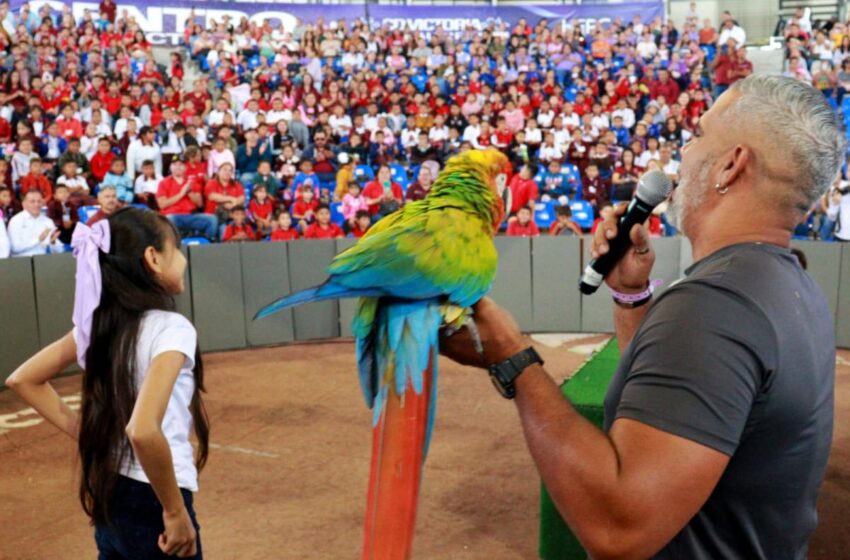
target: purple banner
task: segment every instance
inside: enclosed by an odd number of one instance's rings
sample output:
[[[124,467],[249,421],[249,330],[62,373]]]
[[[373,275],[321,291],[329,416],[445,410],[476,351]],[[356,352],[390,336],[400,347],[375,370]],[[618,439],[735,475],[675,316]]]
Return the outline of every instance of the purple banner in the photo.
[[[439,26],[451,33],[459,33],[470,25],[480,29],[492,21],[502,21],[512,24],[524,17],[533,25],[541,18],[549,19],[551,25],[562,25],[576,18],[584,28],[592,27],[597,22],[604,24],[618,17],[628,22],[635,16],[639,16],[645,21],[664,16],[664,0],[647,0],[632,2],[566,5],[501,6],[481,5],[437,5],[431,6],[369,5],[369,17],[375,25],[389,24],[392,28],[410,29],[428,35]],[[177,45],[193,8],[198,22],[204,25],[210,20],[221,21],[226,14],[238,23],[244,16],[260,24],[266,18],[289,29],[295,28],[297,19],[311,23],[321,16],[327,20],[344,18],[350,20],[365,19],[365,6],[361,4],[299,4],[245,1],[139,0],[124,1],[117,0],[119,18],[124,10],[137,21],[153,44],[166,45]],[[36,10],[46,3],[57,11],[69,4],[75,17],[80,18],[87,9],[97,14],[98,3],[82,1],[37,0],[29,3]],[[15,13],[24,0],[10,0],[11,9]]]

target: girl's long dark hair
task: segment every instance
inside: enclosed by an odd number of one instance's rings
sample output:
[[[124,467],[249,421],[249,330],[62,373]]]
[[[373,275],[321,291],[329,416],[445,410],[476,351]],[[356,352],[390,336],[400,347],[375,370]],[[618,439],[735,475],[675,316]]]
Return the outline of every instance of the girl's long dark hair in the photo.
[[[79,496],[84,510],[95,524],[105,524],[110,522],[109,506],[118,476],[124,461],[132,459],[133,453],[125,432],[136,402],[136,376],[142,373],[136,371],[136,344],[143,315],[150,310],[175,311],[174,299],[155,279],[144,263],[144,252],[148,246],[162,253],[169,242],[179,247],[179,235],[169,220],[154,212],[130,207],[120,210],[108,218],[111,232],[111,245],[109,254],[100,253],[102,292],[100,304],[93,316],[91,341],[86,353],[86,367],[83,376],[81,419],[78,444],[81,462],[81,477]],[[198,444],[196,463],[200,470],[207,460],[209,425],[201,394],[204,390],[203,369],[200,351],[196,350],[194,371],[195,389],[190,408]]]

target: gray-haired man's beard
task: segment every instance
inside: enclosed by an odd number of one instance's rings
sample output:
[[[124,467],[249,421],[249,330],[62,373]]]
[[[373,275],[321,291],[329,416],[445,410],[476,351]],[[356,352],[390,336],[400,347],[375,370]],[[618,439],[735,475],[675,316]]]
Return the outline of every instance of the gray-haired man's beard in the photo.
[[[667,219],[678,231],[684,233],[683,229],[686,218],[703,204],[709,188],[708,177],[712,162],[706,160],[701,167],[682,174],[678,185],[675,190],[666,212]]]

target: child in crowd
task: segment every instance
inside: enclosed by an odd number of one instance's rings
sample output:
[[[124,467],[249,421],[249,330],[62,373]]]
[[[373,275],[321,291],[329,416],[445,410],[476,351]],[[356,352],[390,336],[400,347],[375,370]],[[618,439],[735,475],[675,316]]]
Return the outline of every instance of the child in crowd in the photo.
[[[613,211],[613,205],[608,201],[604,201],[597,210],[597,217],[594,221],[591,230],[591,234],[595,233],[598,226],[601,223],[609,217]]]
[[[77,210],[68,203],[70,193],[67,186],[63,185],[57,185],[53,195],[53,199],[47,206],[48,217],[53,221],[57,229],[61,232],[59,238],[64,244],[69,244],[71,240],[74,228],[79,220]]]
[[[157,175],[155,166],[153,161],[149,160],[145,160],[142,165],[141,174],[136,178],[133,190],[138,200],[150,206],[151,202],[155,200],[158,186],[163,177]]]
[[[272,199],[276,199],[280,188],[280,180],[275,177],[271,169],[271,163],[266,160],[261,160],[258,165],[257,172],[253,177],[251,181],[251,185],[255,186],[264,185],[267,195]]]
[[[97,184],[103,182],[104,178],[111,168],[113,161],[116,157],[112,150],[112,146],[110,142],[107,138],[101,138],[98,142],[97,151],[91,159],[90,164],[91,173],[93,178]]]
[[[247,215],[244,206],[235,206],[230,211],[231,222],[226,226],[221,240],[225,242],[248,241],[252,241],[256,240],[256,234],[251,226],[247,222]]]
[[[43,164],[40,158],[37,157],[30,160],[29,173],[20,179],[20,192],[21,198],[31,190],[38,190],[42,193],[45,203],[49,204],[52,200],[53,196],[53,189],[48,179],[43,173]]]
[[[364,210],[368,213],[368,205],[361,191],[360,185],[355,181],[349,181],[348,186],[348,191],[342,199],[342,213],[345,220],[345,226],[346,230],[351,230],[356,227],[357,216],[359,212]]]
[[[299,231],[292,226],[292,217],[286,210],[280,210],[278,214],[275,228],[271,235],[271,241],[285,241],[297,239],[300,237]]]
[[[583,188],[583,198],[588,201],[595,210],[599,209],[603,203],[609,200],[610,183],[604,179],[600,177],[598,168],[595,163],[589,163],[585,169],[586,177]]]
[[[300,166],[301,171],[293,178],[292,189],[294,194],[294,198],[296,201],[301,198],[302,194],[306,188],[319,190],[320,181],[319,178],[313,171],[313,163],[309,160],[302,160]]]
[[[548,163],[547,170],[540,177],[539,183],[540,191],[540,201],[547,202],[554,200],[563,205],[568,204],[571,191],[574,196],[574,191],[571,187],[568,175],[561,172],[561,164],[558,160],[553,160]]]
[[[549,231],[550,235],[582,235],[581,229],[572,219],[572,213],[571,208],[567,205],[566,205],[556,207],[556,221],[551,224]]]
[[[271,233],[273,225],[273,217],[274,205],[268,193],[266,185],[260,184],[255,184],[253,191],[253,195],[248,208],[249,214],[257,228],[259,237],[263,237],[267,236]]]
[[[291,143],[283,146],[281,154],[279,157],[280,165],[278,175],[284,188],[292,186],[294,179],[298,172],[297,166],[300,158],[296,155],[294,147]]]
[[[12,178],[15,185],[19,185],[20,180],[28,174],[32,160],[39,157],[33,150],[32,139],[24,137],[20,140],[17,151],[13,155],[11,160]]]
[[[506,233],[509,236],[519,236],[524,237],[539,236],[540,232],[538,227],[532,219],[532,214],[531,209],[527,206],[523,206],[517,211],[516,220],[509,222]]]
[[[355,225],[350,229],[349,234],[352,237],[358,238],[363,237],[371,226],[371,217],[368,210],[359,210],[355,215]]]
[[[112,162],[110,170],[106,175],[102,183],[103,186],[112,186],[115,188],[117,197],[122,203],[129,204],[133,202],[134,198],[134,194],[133,181],[126,172],[124,160],[116,157]]]
[[[72,315],[83,318],[71,330],[20,366],[6,382],[22,399],[75,442],[81,456],[79,496],[94,527],[100,558],[123,556],[118,551],[132,550],[139,558],[155,558],[181,551],[181,556],[197,556],[201,549],[191,495],[198,490],[198,473],[207,460],[209,427],[202,399],[204,388],[202,359],[197,347],[197,334],[189,320],[174,311],[174,296],[183,292],[186,260],[180,249],[180,236],[167,218],[156,213],[128,207],[93,225],[94,235],[87,225],[80,240],[83,249],[77,262],[77,278],[89,280],[78,287]],[[76,361],[83,368],[81,409],[70,408],[48,382]],[[191,432],[195,430],[197,449],[193,448]]]
[[[77,174],[77,165],[75,161],[70,160],[65,162],[61,169],[62,173],[56,182],[57,186],[62,184],[68,187],[70,194],[70,203],[75,206],[80,206],[94,203],[95,201],[89,194],[90,190],[87,181],[82,177]]]
[[[304,235],[304,239],[325,239],[340,238],[344,237],[344,233],[338,225],[331,222],[331,213],[329,207],[325,204],[320,204],[315,211],[316,218],[314,223],[310,224],[305,230]]]
[[[306,230],[307,226],[313,222],[315,218],[315,213],[319,205],[319,201],[314,198],[314,191],[310,188],[304,187],[301,198],[296,200],[291,207],[292,215],[293,220],[297,220],[299,227],[302,231]]]

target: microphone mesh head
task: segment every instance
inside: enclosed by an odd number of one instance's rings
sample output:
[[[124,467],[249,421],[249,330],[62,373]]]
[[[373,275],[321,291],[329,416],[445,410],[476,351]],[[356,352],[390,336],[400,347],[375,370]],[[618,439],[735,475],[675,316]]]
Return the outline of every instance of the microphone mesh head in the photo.
[[[656,206],[668,198],[672,189],[672,183],[669,177],[661,170],[654,170],[646,173],[639,179],[636,194],[639,198],[649,205]]]

